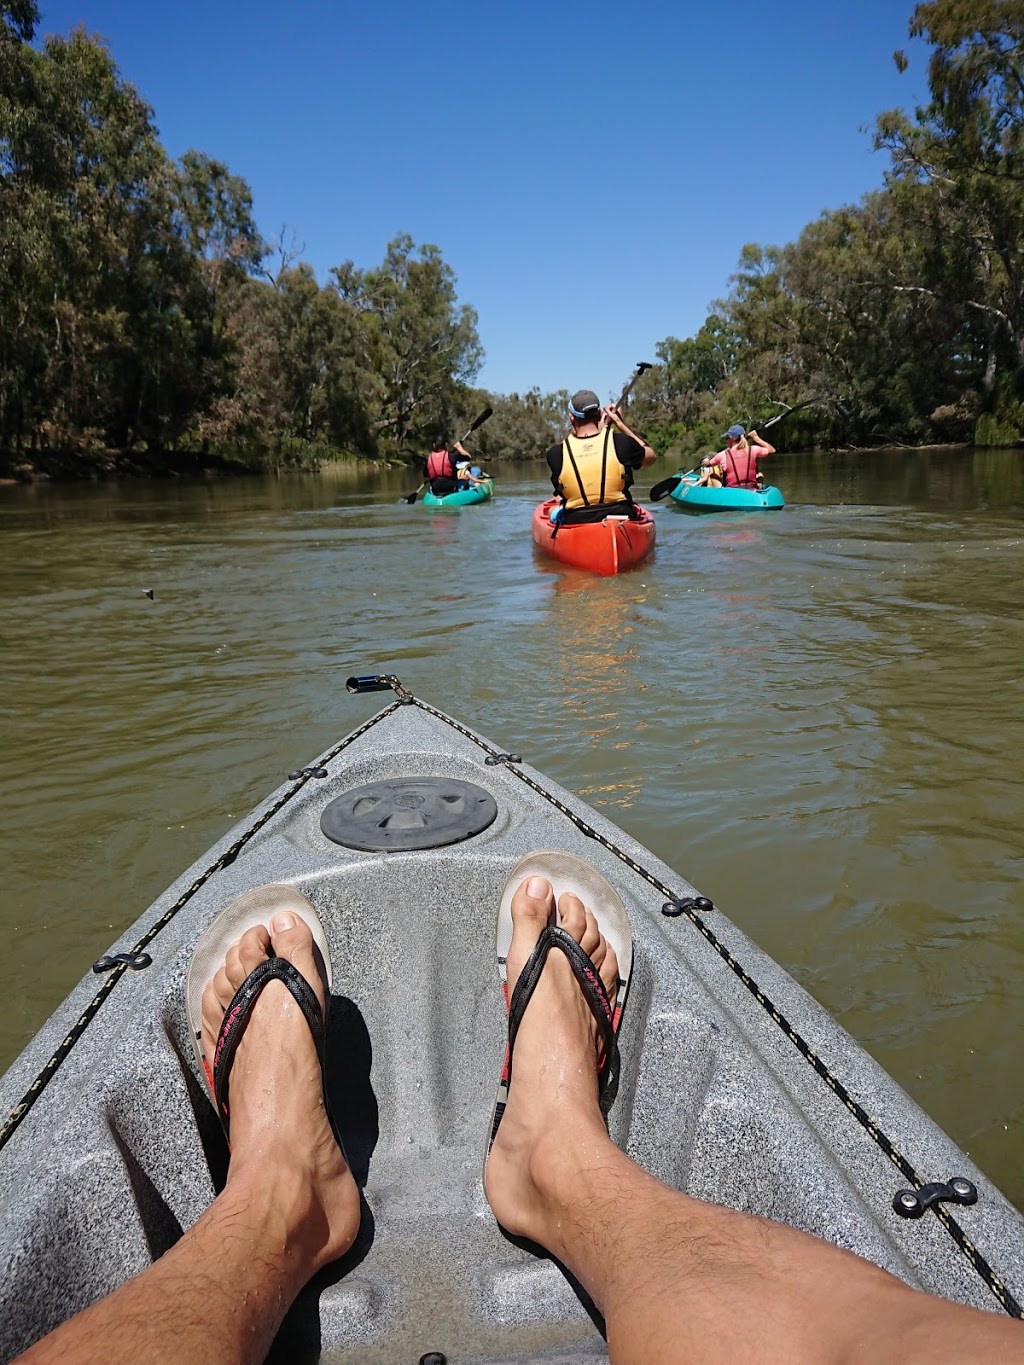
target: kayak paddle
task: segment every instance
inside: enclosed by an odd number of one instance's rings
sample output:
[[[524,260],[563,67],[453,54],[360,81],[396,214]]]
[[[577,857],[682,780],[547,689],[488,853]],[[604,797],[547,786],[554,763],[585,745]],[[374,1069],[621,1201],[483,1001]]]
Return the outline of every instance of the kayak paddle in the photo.
[[[671,476],[652,486],[649,494],[651,501],[659,501],[674,491],[684,477],[696,473],[696,469]]]
[[[493,415],[492,407],[486,407],[475,420],[465,435],[456,444],[462,444],[477,429]],[[424,483],[410,495],[404,496],[399,500],[411,505],[415,503],[420,493],[427,485]]]
[[[636,384],[646,370],[653,368],[653,364],[648,362],[638,362],[635,370],[629,382],[623,391],[615,407],[621,409],[622,405],[626,402]]]

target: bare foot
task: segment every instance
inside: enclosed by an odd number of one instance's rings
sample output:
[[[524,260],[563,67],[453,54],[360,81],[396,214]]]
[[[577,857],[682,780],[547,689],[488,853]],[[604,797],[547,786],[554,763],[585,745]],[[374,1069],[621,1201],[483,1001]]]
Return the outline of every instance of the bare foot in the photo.
[[[231,1159],[225,1193],[272,1204],[287,1251],[298,1255],[312,1273],[350,1248],[359,1228],[359,1193],[330,1125],[324,1105],[319,1060],[310,1030],[296,1001],[283,983],[272,980],[263,990],[248,1021],[231,1066],[229,1084]],[[202,1000],[203,1050],[211,1069],[217,1038],[226,1008],[245,978],[272,953],[291,962],[309,983],[323,1008],[326,989],[317,968],[311,931],[299,917],[282,911],[271,920],[271,934],[262,926],[250,929],[229,949],[223,966],[205,988]]]
[[[508,1102],[485,1170],[485,1191],[496,1218],[510,1232],[531,1238],[559,1255],[558,1201],[552,1197],[562,1181],[571,1182],[580,1162],[591,1166],[617,1151],[609,1140],[598,1102],[598,1028],[563,952],[551,950],[516,1037]],[[595,917],[574,894],[562,893],[556,914],[552,886],[536,876],[522,883],[512,900],[513,935],[508,956],[509,996],[546,923],[557,922],[590,956],[614,1006],[618,975],[616,953],[600,932]]]

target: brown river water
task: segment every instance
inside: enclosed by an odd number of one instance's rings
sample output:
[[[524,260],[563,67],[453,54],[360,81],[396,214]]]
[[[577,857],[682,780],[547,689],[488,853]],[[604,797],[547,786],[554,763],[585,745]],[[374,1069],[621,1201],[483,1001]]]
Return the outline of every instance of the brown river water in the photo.
[[[411,688],[582,795],[692,881],[813,993],[1024,1209],[1024,679],[1024,451],[781,456],[772,472],[788,501],[784,512],[692,518],[659,503],[657,553],[646,566],[614,580],[598,580],[536,560],[529,538],[529,513],[546,489],[541,465],[500,470],[496,501],[483,507],[441,513],[397,501],[415,482],[397,473],[0,489],[3,752],[0,1069],[5,1067],[89,965],[177,874],[285,777],[372,713],[386,697],[350,697],[343,684],[351,672],[394,671]],[[662,460],[642,477],[643,489],[674,470]]]

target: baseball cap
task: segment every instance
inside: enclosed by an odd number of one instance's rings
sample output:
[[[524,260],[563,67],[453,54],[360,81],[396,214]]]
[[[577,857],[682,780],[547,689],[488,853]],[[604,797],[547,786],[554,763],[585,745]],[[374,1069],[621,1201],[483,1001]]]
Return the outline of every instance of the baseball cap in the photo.
[[[572,416],[581,419],[593,413],[595,414],[600,411],[601,403],[595,392],[588,390],[582,390],[576,392],[569,401],[569,411]]]
[[[745,430],[743,426],[738,424],[733,424],[724,434],[724,438],[731,438],[738,439],[744,436]]]

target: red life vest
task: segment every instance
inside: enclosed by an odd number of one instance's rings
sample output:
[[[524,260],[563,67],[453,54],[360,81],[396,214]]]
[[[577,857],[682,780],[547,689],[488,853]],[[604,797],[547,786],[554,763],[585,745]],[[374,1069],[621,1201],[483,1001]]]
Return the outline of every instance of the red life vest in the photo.
[[[453,479],[457,477],[455,467],[450,452],[446,450],[441,450],[430,453],[427,460],[427,478],[432,481],[438,479]]]

